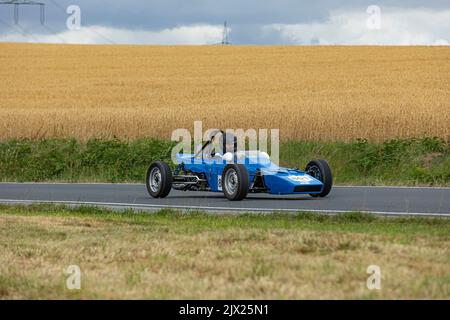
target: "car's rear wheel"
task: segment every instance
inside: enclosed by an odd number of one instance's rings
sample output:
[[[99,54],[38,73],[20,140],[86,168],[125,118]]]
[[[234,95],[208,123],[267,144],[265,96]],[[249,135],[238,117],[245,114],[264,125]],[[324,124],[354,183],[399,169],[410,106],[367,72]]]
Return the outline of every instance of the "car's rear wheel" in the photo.
[[[157,198],[163,198],[167,196],[170,192],[172,185],[172,173],[170,168],[167,163],[160,161],[154,161],[150,166],[147,172],[146,181],[146,185],[148,192],[152,197]]]
[[[321,193],[317,194],[309,194],[313,197],[324,197],[328,195],[331,190],[332,186],[332,174],[331,169],[327,161],[323,160],[313,160],[308,163],[304,171],[309,175],[322,182],[324,186]]]
[[[222,176],[222,189],[224,194],[228,200],[234,201],[238,201],[244,199],[248,193],[249,189],[249,177],[248,172],[244,165],[240,164],[228,164],[223,171]]]

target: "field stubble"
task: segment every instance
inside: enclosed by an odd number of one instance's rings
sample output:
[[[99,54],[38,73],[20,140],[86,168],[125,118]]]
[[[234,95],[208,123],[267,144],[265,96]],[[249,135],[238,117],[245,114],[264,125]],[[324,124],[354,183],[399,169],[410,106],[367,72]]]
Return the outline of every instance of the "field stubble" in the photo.
[[[96,208],[65,209],[40,206],[33,208],[14,208],[0,207],[0,299],[68,298],[73,299],[143,299],[292,299],[317,298],[448,299],[450,292],[448,261],[449,225],[448,219],[380,218],[354,213],[332,217],[303,213],[296,215],[269,214],[265,215],[216,216],[197,213],[182,214],[165,210],[151,215],[132,212],[122,214]],[[73,263],[82,269],[81,290],[68,290],[65,286],[67,276],[62,272]],[[382,271],[381,290],[368,290],[366,286],[368,265],[378,264]]]
[[[0,75],[2,82],[0,89],[0,139],[20,138],[73,137],[84,140],[94,137],[116,137],[126,139],[148,136],[168,139],[174,128],[192,128],[194,120],[203,120],[204,127],[241,128],[280,128],[281,140],[299,140],[346,141],[362,138],[377,141],[398,138],[437,136],[450,141],[450,47],[382,47],[232,46],[228,47],[216,46],[94,46],[15,44],[0,44]]]

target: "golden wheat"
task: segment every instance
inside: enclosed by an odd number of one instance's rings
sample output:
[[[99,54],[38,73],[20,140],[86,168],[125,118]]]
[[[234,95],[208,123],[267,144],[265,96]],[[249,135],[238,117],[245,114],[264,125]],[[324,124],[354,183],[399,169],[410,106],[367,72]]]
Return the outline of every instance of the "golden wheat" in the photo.
[[[379,141],[397,137],[438,136],[450,141],[450,47],[415,47],[261,46],[88,46],[66,45],[0,44],[0,139],[19,137],[37,138],[48,137],[76,137],[82,139],[93,137],[109,137],[132,138],[146,136],[169,138],[173,128],[193,128],[193,120],[203,120],[205,128],[279,128],[281,139],[349,140],[363,138]]]

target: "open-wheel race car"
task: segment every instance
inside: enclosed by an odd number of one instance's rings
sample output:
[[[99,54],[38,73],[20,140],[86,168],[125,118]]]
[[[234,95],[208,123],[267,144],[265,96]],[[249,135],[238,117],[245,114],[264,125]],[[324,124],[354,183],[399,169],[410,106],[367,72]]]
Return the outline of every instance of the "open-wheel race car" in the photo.
[[[233,201],[244,199],[248,193],[291,194],[308,194],[314,197],[324,197],[329,194],[332,187],[332,172],[326,160],[312,160],[306,165],[305,170],[287,168],[281,167],[271,162],[268,153],[259,151],[237,151],[237,136],[219,130],[207,141],[196,154],[177,154],[177,166],[173,171],[167,163],[160,161],[154,161],[149,167],[146,177],[146,186],[150,195],[155,198],[164,198],[170,193],[171,189],[186,191],[202,191],[223,192],[226,198]],[[222,146],[223,154],[216,152],[217,146],[217,138]]]

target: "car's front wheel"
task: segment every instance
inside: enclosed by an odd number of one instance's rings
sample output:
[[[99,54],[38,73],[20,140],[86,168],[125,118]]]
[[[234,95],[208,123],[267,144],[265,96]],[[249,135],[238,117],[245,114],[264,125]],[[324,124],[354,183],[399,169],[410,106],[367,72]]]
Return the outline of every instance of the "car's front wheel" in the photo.
[[[237,201],[241,200],[245,198],[249,190],[249,177],[248,172],[244,165],[240,164],[228,164],[224,169],[222,175],[222,188],[223,192],[227,199],[233,201]]]
[[[321,193],[317,194],[310,194],[311,196],[316,197],[324,197],[328,195],[331,190],[332,186],[332,174],[331,169],[327,161],[323,160],[313,160],[308,163],[304,171],[309,175],[322,182],[324,186]]]
[[[169,193],[171,189],[172,185],[172,173],[170,168],[167,163],[160,161],[154,161],[150,166],[147,172],[146,179],[146,185],[148,192],[152,197],[157,198],[162,198],[166,197]]]

